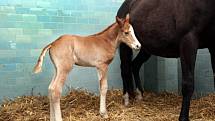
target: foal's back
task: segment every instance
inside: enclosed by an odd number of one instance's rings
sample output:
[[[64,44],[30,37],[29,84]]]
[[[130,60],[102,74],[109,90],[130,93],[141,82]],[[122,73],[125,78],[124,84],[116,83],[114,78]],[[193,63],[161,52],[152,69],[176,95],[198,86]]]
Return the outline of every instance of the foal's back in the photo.
[[[88,67],[96,66],[100,64],[105,63],[109,61],[113,58],[115,50],[113,49],[111,49],[111,44],[105,38],[105,37],[98,35],[83,36],[73,35],[63,35],[60,37],[51,44],[52,46],[52,48],[50,50],[50,56],[57,57],[55,58],[60,58],[64,59],[64,62],[71,61],[68,63],[71,63],[82,66],[90,66]]]

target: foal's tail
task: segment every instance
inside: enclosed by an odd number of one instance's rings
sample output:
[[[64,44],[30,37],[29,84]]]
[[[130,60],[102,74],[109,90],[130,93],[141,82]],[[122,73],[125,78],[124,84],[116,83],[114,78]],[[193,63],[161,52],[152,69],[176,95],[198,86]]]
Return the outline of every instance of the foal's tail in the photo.
[[[34,73],[38,73],[42,71],[42,66],[44,57],[47,51],[51,48],[51,44],[48,45],[44,48],[43,49],[40,55],[36,65],[35,66],[33,71]]]

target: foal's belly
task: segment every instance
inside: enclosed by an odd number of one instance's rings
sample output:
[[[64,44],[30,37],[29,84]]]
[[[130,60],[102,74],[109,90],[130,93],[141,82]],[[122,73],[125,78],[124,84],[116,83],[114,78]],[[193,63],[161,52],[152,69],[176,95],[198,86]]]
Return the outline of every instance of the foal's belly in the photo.
[[[91,53],[89,52],[84,54],[80,53],[77,54],[76,52],[73,56],[75,64],[80,66],[89,67],[97,67],[103,64],[105,64],[109,65],[112,61],[114,57],[114,54],[101,54],[99,51],[95,53]]]
[[[95,67],[96,65],[96,59],[97,61],[96,57],[95,57],[92,55],[88,53],[87,53],[83,55],[78,54],[80,55],[75,54],[73,55],[74,61],[75,64],[80,66],[89,67]]]

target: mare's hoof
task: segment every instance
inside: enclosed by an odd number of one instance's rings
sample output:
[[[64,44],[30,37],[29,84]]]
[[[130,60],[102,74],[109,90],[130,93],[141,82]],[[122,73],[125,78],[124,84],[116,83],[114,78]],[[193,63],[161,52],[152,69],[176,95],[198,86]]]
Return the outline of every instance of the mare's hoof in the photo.
[[[143,100],[143,96],[141,94],[136,96],[136,100],[139,101]]]
[[[125,101],[124,99],[124,106],[128,106],[129,105],[129,101]]]
[[[189,118],[187,117],[179,117],[179,121],[189,121]]]
[[[143,99],[143,91],[141,91],[138,89],[136,89],[136,95],[135,99],[138,101],[144,100]]]
[[[129,97],[127,93],[123,96],[124,105],[127,106],[129,105]]]
[[[136,100],[139,101],[143,100],[143,93],[141,93],[138,89],[137,91]]]

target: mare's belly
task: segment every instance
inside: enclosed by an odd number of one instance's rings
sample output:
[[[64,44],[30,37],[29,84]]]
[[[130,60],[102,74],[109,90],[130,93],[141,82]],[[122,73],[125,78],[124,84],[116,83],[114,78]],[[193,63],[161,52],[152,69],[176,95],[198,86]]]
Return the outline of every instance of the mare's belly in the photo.
[[[169,43],[159,45],[155,43],[150,43],[144,42],[146,43],[142,45],[143,49],[145,50],[149,53],[153,55],[164,57],[171,58],[178,58],[180,56],[179,45],[177,44],[167,44]]]

